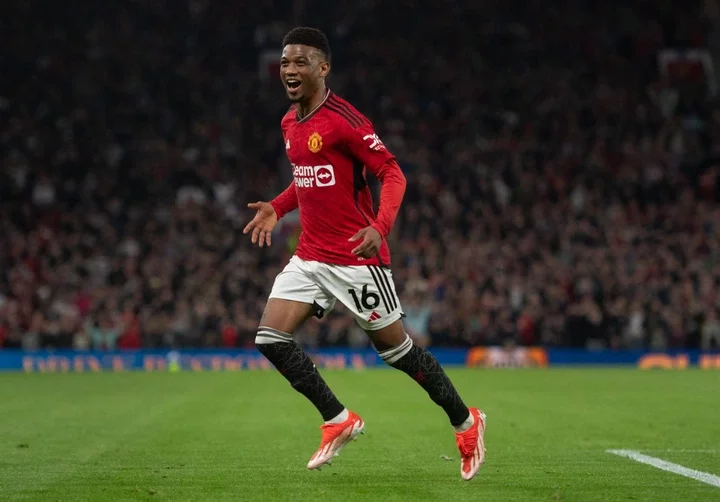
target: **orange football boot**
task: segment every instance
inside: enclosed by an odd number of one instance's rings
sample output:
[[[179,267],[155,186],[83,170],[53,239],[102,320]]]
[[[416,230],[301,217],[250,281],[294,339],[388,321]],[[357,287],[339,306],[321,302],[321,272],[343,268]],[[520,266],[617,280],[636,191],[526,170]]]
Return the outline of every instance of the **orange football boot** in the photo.
[[[486,425],[486,415],[480,410],[476,408],[470,408],[469,410],[474,419],[473,425],[467,430],[460,433],[456,433],[456,442],[461,455],[461,475],[464,480],[470,480],[474,477],[485,462],[484,434]]]
[[[333,460],[347,444],[354,440],[357,435],[364,434],[364,423],[360,416],[349,410],[349,418],[340,424],[324,424],[320,427],[322,432],[322,436],[321,443],[319,448],[309,461],[307,465],[307,469],[317,469],[326,464],[331,464]]]

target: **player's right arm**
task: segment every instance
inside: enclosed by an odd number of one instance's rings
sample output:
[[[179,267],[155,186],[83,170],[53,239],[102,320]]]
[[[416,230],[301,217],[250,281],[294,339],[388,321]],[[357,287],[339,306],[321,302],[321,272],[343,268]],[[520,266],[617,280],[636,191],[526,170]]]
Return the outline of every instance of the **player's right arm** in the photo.
[[[252,231],[251,240],[253,244],[258,244],[260,248],[265,245],[270,246],[272,231],[280,218],[298,207],[298,203],[295,183],[292,181],[290,186],[269,203],[261,201],[253,203],[249,203],[248,207],[257,211],[255,216],[244,229],[242,233],[247,234]]]
[[[288,187],[283,192],[273,199],[270,203],[275,211],[278,220],[288,213],[298,208],[298,201],[295,182],[293,180]]]

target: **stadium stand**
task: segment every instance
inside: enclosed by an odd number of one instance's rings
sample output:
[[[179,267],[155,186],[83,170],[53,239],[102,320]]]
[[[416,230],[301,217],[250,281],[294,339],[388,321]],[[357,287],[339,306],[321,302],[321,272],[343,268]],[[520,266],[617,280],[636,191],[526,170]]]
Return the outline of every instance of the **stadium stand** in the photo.
[[[550,9],[541,1],[360,2],[346,5],[307,0],[305,13],[292,11],[292,2],[264,0],[248,8],[243,2],[171,1],[43,2],[31,0],[0,6],[0,42],[13,49],[0,60],[0,348],[250,347],[272,279],[290,255],[298,234],[297,219],[283,218],[271,249],[255,250],[240,231],[250,217],[246,202],[271,198],[291,181],[278,126],[287,104],[273,66],[283,33],[294,24],[277,18],[309,20],[330,34],[336,62],[328,85],[371,118],[382,140],[397,156],[409,181],[405,202],[391,240],[393,266],[411,335],[419,342],[441,347],[498,344],[625,348],[697,347],[720,342],[720,157],[720,111],[715,100],[713,58],[720,44],[716,3],[626,1],[621,8],[611,2],[567,0]],[[309,346],[367,345],[366,337],[340,307],[324,322],[310,322],[297,336]]]

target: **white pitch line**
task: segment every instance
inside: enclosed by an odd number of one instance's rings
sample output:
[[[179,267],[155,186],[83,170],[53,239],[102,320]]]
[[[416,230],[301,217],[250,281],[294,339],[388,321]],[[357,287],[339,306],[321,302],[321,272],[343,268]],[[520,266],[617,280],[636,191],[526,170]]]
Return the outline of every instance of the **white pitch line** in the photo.
[[[720,450],[714,449],[652,449],[648,450],[643,448],[642,452],[659,453],[700,453],[715,454],[720,453]]]
[[[649,465],[658,469],[677,474],[686,477],[720,488],[720,477],[712,474],[688,468],[681,465],[666,461],[655,457],[649,456],[633,450],[607,450],[608,453],[631,459],[644,464]]]

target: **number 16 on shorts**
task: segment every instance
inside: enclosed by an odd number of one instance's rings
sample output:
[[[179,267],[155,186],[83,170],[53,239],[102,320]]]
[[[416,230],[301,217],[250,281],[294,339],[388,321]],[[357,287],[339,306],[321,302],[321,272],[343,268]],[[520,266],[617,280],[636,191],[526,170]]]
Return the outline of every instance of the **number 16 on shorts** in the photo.
[[[370,311],[377,308],[380,304],[380,295],[368,290],[368,285],[363,285],[360,296],[359,298],[356,289],[349,289],[348,292],[353,299],[358,312],[363,314],[364,310]]]
[[[338,300],[354,314],[357,322],[363,329],[371,331],[382,329],[403,317],[400,304],[397,298],[391,272],[388,268],[375,266],[343,266],[303,260],[294,255],[283,271],[277,276],[269,298],[278,298],[316,305],[320,312],[319,318],[332,309]]]
[[[390,324],[402,316],[396,294],[390,271],[377,266],[369,266],[365,268],[369,275],[367,283],[361,286],[351,287],[346,290],[351,302],[343,302],[355,315],[360,326],[367,330],[379,329]]]

